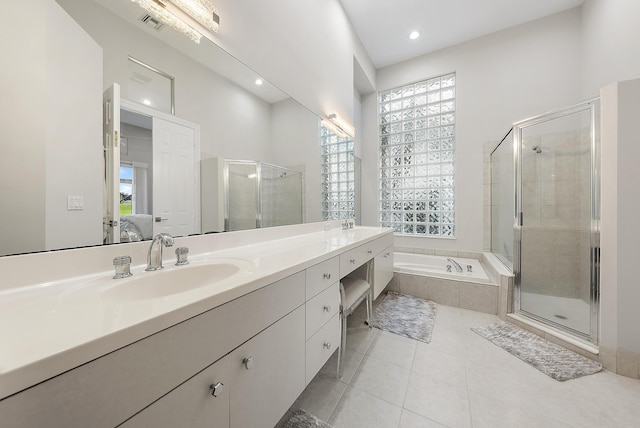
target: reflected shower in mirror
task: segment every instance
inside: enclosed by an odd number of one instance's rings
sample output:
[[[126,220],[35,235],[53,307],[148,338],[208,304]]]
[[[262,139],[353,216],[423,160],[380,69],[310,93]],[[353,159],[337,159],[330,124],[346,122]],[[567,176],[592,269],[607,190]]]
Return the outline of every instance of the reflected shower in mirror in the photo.
[[[137,95],[129,93],[132,57],[173,77],[175,88],[175,117],[200,126],[200,158],[252,159],[305,172],[302,222],[321,221],[320,183],[319,118],[262,78],[263,85],[254,84],[259,76],[205,37],[199,45],[168,28],[153,29],[140,19],[145,12],[130,0],[44,0],[43,11],[28,11],[18,2],[7,13],[15,15],[9,32],[20,33],[27,20],[46,31],[27,33],[0,48],[5,57],[15,58],[2,72],[3,94],[16,101],[2,139],[4,147],[1,195],[14,208],[0,213],[0,255],[96,245],[103,243],[104,177],[105,173],[102,144],[102,92],[113,83],[121,85],[121,99],[128,100]],[[132,154],[130,131],[125,130],[122,150]],[[44,53],[39,55],[13,56],[14,51]],[[148,163],[147,180],[153,181],[152,164]],[[145,162],[127,160],[123,155],[124,166]],[[123,205],[135,203],[123,195]],[[147,203],[151,206],[155,194],[149,194]],[[16,100],[26,101],[24,108]]]

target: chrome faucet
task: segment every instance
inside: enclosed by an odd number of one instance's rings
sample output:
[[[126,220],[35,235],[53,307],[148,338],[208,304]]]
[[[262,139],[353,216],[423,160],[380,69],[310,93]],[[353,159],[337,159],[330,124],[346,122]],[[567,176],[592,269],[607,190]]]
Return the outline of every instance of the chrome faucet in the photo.
[[[162,257],[163,247],[169,247],[173,246],[174,241],[172,236],[168,234],[164,233],[160,233],[155,236],[152,241],[148,252],[147,265],[146,271],[153,271],[158,270],[163,268],[162,261]]]
[[[464,271],[463,270],[459,263],[455,261],[455,260],[451,258],[447,258],[447,261],[451,262],[455,267],[456,271],[460,273]]]

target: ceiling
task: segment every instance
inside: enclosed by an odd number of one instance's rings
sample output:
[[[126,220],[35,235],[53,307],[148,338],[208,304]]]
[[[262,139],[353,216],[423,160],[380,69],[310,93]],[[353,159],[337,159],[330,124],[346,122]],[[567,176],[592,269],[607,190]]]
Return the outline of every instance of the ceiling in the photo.
[[[495,32],[579,6],[585,0],[340,0],[356,31],[376,68],[380,68]],[[422,35],[416,40],[409,40],[409,32],[418,30]]]

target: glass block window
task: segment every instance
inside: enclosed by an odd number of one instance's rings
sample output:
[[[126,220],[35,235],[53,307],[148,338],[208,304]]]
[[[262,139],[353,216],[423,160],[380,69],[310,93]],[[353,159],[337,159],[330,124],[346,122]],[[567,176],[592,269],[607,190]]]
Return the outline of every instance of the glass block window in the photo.
[[[455,178],[454,152],[455,148],[455,84],[456,77],[454,73],[388,90],[379,93],[380,159],[380,222],[383,227],[392,227],[397,234],[422,235],[433,237],[455,237],[455,208],[454,204]]]
[[[324,220],[355,218],[355,180],[354,141],[348,137],[340,138],[322,125],[321,128],[322,177],[322,215]]]

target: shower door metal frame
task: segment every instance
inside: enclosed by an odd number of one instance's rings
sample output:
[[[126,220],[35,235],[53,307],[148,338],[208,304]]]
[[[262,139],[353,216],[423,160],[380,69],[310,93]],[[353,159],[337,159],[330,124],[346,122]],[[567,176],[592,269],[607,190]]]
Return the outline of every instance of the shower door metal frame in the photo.
[[[515,182],[514,249],[514,261],[513,265],[514,281],[514,308],[515,312],[563,331],[596,345],[599,341],[599,305],[600,295],[599,291],[600,283],[599,279],[600,245],[600,104],[599,98],[594,98],[570,107],[557,110],[514,123],[514,178]],[[542,123],[589,110],[591,119],[590,132],[591,169],[590,174],[591,187],[590,192],[590,209],[591,213],[590,236],[590,331],[588,335],[522,310],[520,297],[521,287],[521,256],[523,216],[522,197],[522,132],[525,128]]]

